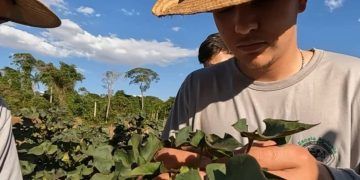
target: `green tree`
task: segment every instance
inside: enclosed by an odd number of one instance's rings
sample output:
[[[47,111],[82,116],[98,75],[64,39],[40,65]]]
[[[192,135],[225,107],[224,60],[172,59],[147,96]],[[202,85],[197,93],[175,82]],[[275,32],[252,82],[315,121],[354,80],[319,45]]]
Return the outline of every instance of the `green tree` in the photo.
[[[125,78],[131,79],[129,84],[138,84],[141,92],[141,110],[145,109],[144,108],[144,92],[151,87],[150,86],[150,85],[152,81],[158,82],[157,81],[159,80],[159,76],[157,73],[150,69],[144,68],[135,68],[130,70],[125,73]]]
[[[31,89],[34,93],[35,92],[34,85],[32,84],[37,84],[32,81],[35,80],[35,76],[32,75],[32,73],[36,66],[37,61],[31,54],[27,53],[16,53],[9,57],[13,58],[13,60],[12,64],[18,67],[19,72],[20,70],[21,76],[21,85],[22,89],[29,90]]]
[[[47,85],[48,89],[49,91],[50,89],[50,102],[52,102],[52,98],[53,92],[54,90],[58,98],[59,102],[61,106],[65,106],[66,94],[69,93],[73,93],[74,91],[75,86],[78,81],[81,81],[85,78],[82,74],[77,72],[76,67],[75,65],[69,65],[63,62],[60,62],[60,68],[57,68],[51,63],[48,64],[41,62],[38,63],[38,68],[40,72],[40,78],[43,83]]]
[[[106,116],[105,115],[106,122],[107,122],[109,115],[111,100],[111,98],[113,94],[113,86],[118,79],[120,75],[120,73],[113,71],[108,71],[104,74],[104,78],[102,80],[104,84],[103,86],[107,91],[107,97],[108,101],[107,105]]]

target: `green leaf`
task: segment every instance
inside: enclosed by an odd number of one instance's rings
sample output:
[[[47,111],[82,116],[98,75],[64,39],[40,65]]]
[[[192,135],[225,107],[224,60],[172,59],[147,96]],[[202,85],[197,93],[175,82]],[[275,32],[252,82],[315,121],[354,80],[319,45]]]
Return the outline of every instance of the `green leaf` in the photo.
[[[200,130],[196,130],[195,134],[191,139],[190,144],[195,147],[198,147],[201,141],[204,140],[205,134],[205,133]]]
[[[226,164],[226,179],[234,180],[237,179],[242,179],[261,180],[266,180],[266,178],[262,172],[260,165],[257,162],[252,156],[246,154],[242,154],[242,155],[232,157],[229,160]]]
[[[292,121],[277,119],[265,119],[264,121],[266,125],[266,130],[262,133],[257,132],[259,131],[251,132],[241,132],[242,137],[247,137],[251,139],[263,141],[270,140],[276,140],[278,144],[279,145],[283,144],[286,142],[286,138],[289,139],[287,136],[306,130],[318,125],[319,124],[308,124],[300,123],[297,121]]]
[[[129,145],[133,146],[132,147],[132,149],[133,157],[136,163],[139,163],[139,159],[140,155],[139,149],[141,145],[142,139],[141,135],[137,134],[133,134],[129,142]]]
[[[20,161],[20,163],[22,175],[26,175],[31,174],[34,170],[36,166],[36,164],[33,164],[27,161]]]
[[[185,173],[191,170],[190,169],[190,168],[186,166],[181,166],[180,171],[180,173]]]
[[[99,147],[98,147],[95,149],[89,147],[88,152],[87,150],[88,155],[93,156],[93,165],[102,173],[110,173],[110,170],[114,163],[111,152],[112,152],[113,147],[109,145],[104,145]]]
[[[115,177],[114,173],[109,174],[105,174],[97,173],[98,174],[94,174],[91,178],[91,180],[111,180],[115,178]]]
[[[178,174],[177,176],[176,174],[175,180],[201,180],[201,178],[198,170],[194,169],[191,169],[187,172]]]
[[[155,173],[159,168],[161,163],[159,162],[153,162],[151,163],[147,163],[142,165],[138,167],[137,167],[130,172],[129,176],[140,176],[151,175]]]
[[[238,132],[248,132],[248,126],[246,120],[247,119],[242,118],[244,119],[239,119],[237,123],[236,121],[236,123],[232,125]]]
[[[129,158],[128,154],[125,150],[121,149],[117,149],[114,154],[114,158],[115,162],[121,162],[122,165],[126,167],[131,168],[132,161]]]
[[[93,168],[91,167],[84,167],[82,170],[82,175],[86,175],[85,176],[89,175],[93,173]]]
[[[156,152],[161,149],[162,145],[161,141],[153,134],[150,134],[148,138],[147,137],[147,142],[143,148],[142,147],[140,152],[142,157],[144,158],[145,162],[150,162],[153,158]]]
[[[230,135],[226,133],[224,137],[225,138],[220,138],[220,137],[214,134],[207,135],[205,136],[205,140],[208,146],[215,149],[219,150],[228,151],[233,151],[237,148],[243,146],[243,145]]]
[[[47,151],[46,154],[50,155],[55,153],[58,149],[57,145],[52,145],[48,146],[47,150],[45,151]]]
[[[211,163],[213,164],[208,164],[206,167],[206,173],[209,180],[214,180],[225,179],[226,169],[226,168],[225,164],[221,163]]]
[[[31,154],[39,156],[45,153],[45,149],[44,144],[41,144],[32,148],[28,151],[28,154]]]
[[[179,130],[177,134],[176,133],[175,146],[177,147],[181,146],[181,145],[189,142],[190,136],[191,127],[190,126],[186,126],[188,127],[185,127]]]

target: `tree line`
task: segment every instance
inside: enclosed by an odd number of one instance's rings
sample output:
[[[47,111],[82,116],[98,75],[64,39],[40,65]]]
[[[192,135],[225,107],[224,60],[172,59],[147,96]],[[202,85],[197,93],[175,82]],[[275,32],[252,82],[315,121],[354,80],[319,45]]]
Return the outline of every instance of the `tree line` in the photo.
[[[56,108],[66,112],[69,118],[80,118],[87,123],[105,124],[112,123],[122,123],[126,117],[140,115],[155,129],[161,129],[164,121],[168,115],[174,100],[172,97],[165,101],[153,96],[145,96],[144,94],[150,87],[151,83],[159,81],[159,75],[151,69],[137,67],[122,74],[114,71],[106,71],[102,79],[103,86],[106,90],[106,94],[98,94],[90,92],[84,86],[75,91],[76,84],[85,79],[84,75],[77,71],[75,65],[59,62],[59,66],[37,59],[32,55],[28,53],[17,53],[10,56],[12,64],[15,68],[9,67],[5,67],[1,70],[0,85],[0,95],[6,102],[8,106],[15,115],[19,113],[21,109],[25,108],[38,110]],[[115,91],[114,85],[121,75],[130,80],[130,84],[138,85],[141,95],[140,97],[128,95],[122,90]],[[46,89],[44,92],[39,92],[39,84],[45,85]]]

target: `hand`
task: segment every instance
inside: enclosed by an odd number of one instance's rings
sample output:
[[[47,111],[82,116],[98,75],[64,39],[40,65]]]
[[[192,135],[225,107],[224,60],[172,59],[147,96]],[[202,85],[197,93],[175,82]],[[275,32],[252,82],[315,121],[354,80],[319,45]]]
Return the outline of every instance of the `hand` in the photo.
[[[211,162],[210,158],[202,156],[200,163],[200,155],[197,153],[192,152],[188,151],[175,149],[171,148],[163,148],[155,155],[154,159],[163,163],[166,169],[178,169],[182,166],[189,166],[196,167],[205,168],[207,164],[211,163]],[[165,180],[172,179],[173,174],[169,173],[165,173],[161,174],[154,179],[158,180]],[[202,178],[203,180],[206,175],[205,171],[200,171],[199,173],[201,178]]]
[[[260,145],[254,144],[249,153],[252,156],[256,159],[262,168],[266,168],[270,173],[277,175],[286,179],[305,179],[309,180],[322,179],[332,179],[330,174],[324,166],[317,162],[315,158],[309,153],[307,149],[296,145],[291,144],[287,144],[282,146],[266,145]]]
[[[205,168],[207,164],[211,163],[211,159],[205,156],[202,156],[200,162],[200,154],[188,151],[181,150],[170,148],[162,148],[162,149],[158,151],[154,158],[157,161],[163,162],[165,168],[170,169],[177,169],[181,167],[181,166],[185,166],[196,167]]]

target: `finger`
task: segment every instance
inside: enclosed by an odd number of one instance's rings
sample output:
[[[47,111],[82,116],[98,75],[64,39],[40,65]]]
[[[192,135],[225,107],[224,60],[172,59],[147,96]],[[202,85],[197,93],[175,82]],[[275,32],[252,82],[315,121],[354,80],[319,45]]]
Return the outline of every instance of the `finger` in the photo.
[[[181,167],[182,166],[200,167],[201,168],[205,167],[208,164],[212,162],[209,158],[202,156],[200,162],[200,155],[196,153],[170,148],[163,148],[156,154],[154,159],[157,161],[163,162],[165,167],[168,169],[176,169]]]
[[[269,140],[267,141],[254,141],[252,145],[252,147],[254,146],[258,147],[262,147],[273,146],[277,145],[275,141]],[[247,144],[240,149],[234,151],[234,152],[236,155],[241,154],[242,154],[246,153],[246,151],[248,148],[249,144]]]
[[[312,161],[316,161],[312,156],[306,149],[299,146],[294,145],[290,144],[286,144],[288,145],[281,146],[255,147],[251,148],[249,154],[255,158],[259,163],[261,167],[266,168],[271,171],[290,169],[299,167],[304,164],[311,164]]]
[[[252,146],[265,147],[269,146],[273,146],[277,145],[275,141],[269,140],[267,141],[254,141]]]

